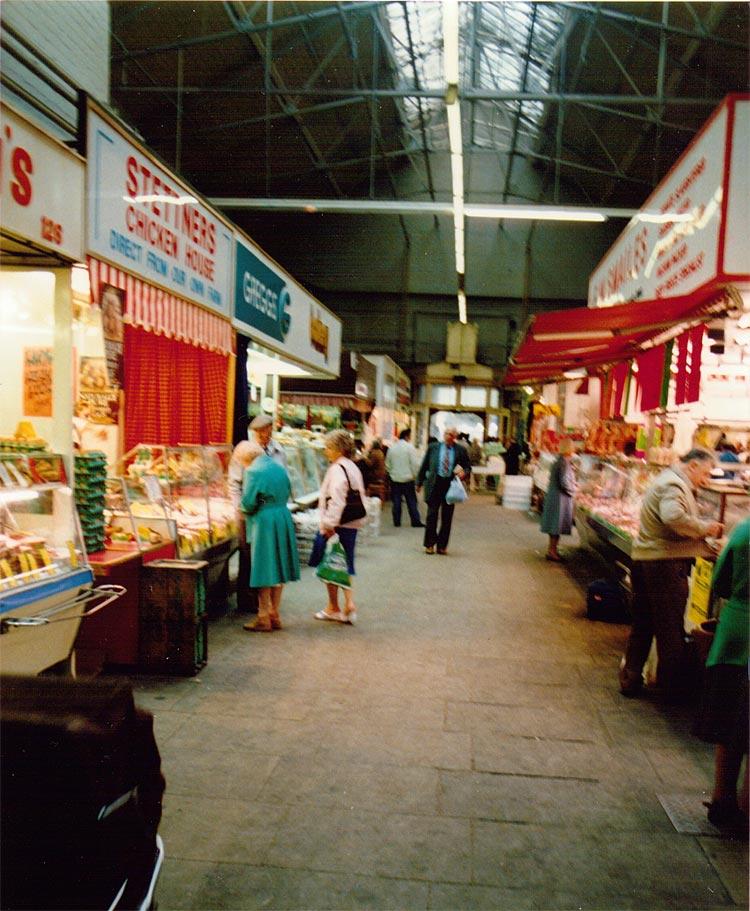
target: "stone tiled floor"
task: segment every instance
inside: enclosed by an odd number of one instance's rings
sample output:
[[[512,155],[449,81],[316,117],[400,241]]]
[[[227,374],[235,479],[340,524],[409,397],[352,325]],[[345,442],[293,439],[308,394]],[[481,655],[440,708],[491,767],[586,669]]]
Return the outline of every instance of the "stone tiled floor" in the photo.
[[[530,516],[504,510],[487,497],[476,496],[457,510],[449,556],[425,556],[417,529],[393,529],[385,514],[381,538],[360,548],[357,583],[360,623],[354,628],[314,621],[311,614],[322,605],[322,588],[309,569],[285,591],[284,631],[263,637],[244,633],[238,615],[210,622],[208,666],[194,679],[137,678],[137,700],[154,712],[167,783],[162,828],[167,856],[158,891],[159,909],[690,909],[747,906],[747,853],[742,847],[714,836],[677,833],[656,795],[679,791],[698,807],[711,783],[712,750],[690,736],[690,712],[619,697],[615,670],[628,628],[586,621],[582,589],[566,568],[543,561],[544,539]]]

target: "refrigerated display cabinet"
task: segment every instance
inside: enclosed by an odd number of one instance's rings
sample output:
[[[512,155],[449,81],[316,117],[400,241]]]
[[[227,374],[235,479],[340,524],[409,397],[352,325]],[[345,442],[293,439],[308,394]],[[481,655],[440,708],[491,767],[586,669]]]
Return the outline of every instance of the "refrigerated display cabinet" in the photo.
[[[81,619],[94,613],[125,593],[121,586],[105,585],[93,588],[93,575],[83,543],[73,490],[67,483],[62,456],[3,455],[0,488],[0,670],[5,673],[33,674],[70,660]]]

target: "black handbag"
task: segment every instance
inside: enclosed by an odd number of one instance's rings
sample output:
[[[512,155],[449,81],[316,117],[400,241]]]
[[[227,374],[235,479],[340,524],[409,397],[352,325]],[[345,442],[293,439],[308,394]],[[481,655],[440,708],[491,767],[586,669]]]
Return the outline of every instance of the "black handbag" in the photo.
[[[359,490],[352,487],[349,476],[345,468],[341,465],[343,471],[347,478],[348,490],[345,505],[339,521],[339,525],[345,525],[353,521],[365,518],[367,514],[366,509]]]

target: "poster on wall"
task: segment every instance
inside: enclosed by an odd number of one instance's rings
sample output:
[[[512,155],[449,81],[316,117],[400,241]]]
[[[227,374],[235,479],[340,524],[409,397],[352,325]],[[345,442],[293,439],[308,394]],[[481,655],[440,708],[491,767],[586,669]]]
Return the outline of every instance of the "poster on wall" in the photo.
[[[106,357],[81,357],[79,363],[79,390],[76,411],[76,416],[95,424],[117,424],[119,408],[119,388],[110,384],[108,374]]]
[[[123,331],[124,291],[107,284],[103,284],[101,290],[101,296],[100,303],[107,373],[109,385],[113,387],[121,388],[123,384]]]
[[[52,409],[53,352],[51,347],[25,347],[23,357],[23,414],[28,417],[52,417]]]

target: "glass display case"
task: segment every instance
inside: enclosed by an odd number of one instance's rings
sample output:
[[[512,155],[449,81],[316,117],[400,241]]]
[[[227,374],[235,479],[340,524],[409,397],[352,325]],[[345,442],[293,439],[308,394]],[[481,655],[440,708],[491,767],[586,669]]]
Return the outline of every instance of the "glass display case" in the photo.
[[[698,491],[697,500],[701,515],[710,519],[721,522],[724,527],[723,537],[727,537],[738,522],[750,514],[750,491],[743,483],[717,480],[711,480],[707,486]]]
[[[540,452],[540,453],[534,469],[532,477],[534,486],[544,493],[546,493],[549,483],[549,478],[551,469],[557,458],[557,454],[545,451]]]
[[[85,606],[98,599],[100,609],[123,592],[118,586],[92,588],[93,575],[86,556],[73,490],[67,483],[62,456],[48,454],[23,455],[3,453],[1,458],[0,485],[0,669],[7,673],[35,674],[70,658]]]
[[[227,473],[232,450],[229,445],[197,446],[151,446],[142,444],[133,448],[123,458],[123,474],[131,515],[136,523],[136,534],[139,525],[159,531],[158,520],[171,520],[175,525],[178,554],[182,558],[200,555],[211,546],[228,541],[237,535],[235,512],[229,495]]]
[[[135,548],[141,549],[176,540],[176,526],[173,520],[163,515],[136,518],[133,514],[126,484],[123,478],[115,477],[107,477],[106,484],[104,516],[105,520],[105,547],[111,550],[131,550]]]
[[[283,447],[288,459],[288,468],[292,492],[292,500],[303,506],[316,505],[319,489],[328,466],[324,453],[323,435],[303,430],[294,431],[287,428],[274,438]]]
[[[577,472],[578,489],[575,500],[577,529],[584,543],[591,543],[588,539],[592,531],[629,556],[633,538],[637,535],[642,496],[651,480],[662,470],[662,466],[651,465],[641,460],[620,457],[606,458],[583,453],[578,459]]]
[[[633,539],[637,536],[640,510],[643,494],[654,477],[664,470],[664,465],[656,465],[640,460],[621,457],[605,457],[581,455],[577,472],[578,490],[576,497],[576,525],[583,541],[592,530],[629,556]],[[721,521],[725,527],[724,535],[728,535],[740,519],[748,515],[750,508],[750,495],[742,485],[713,481],[698,491],[696,499],[701,517],[708,521]]]

